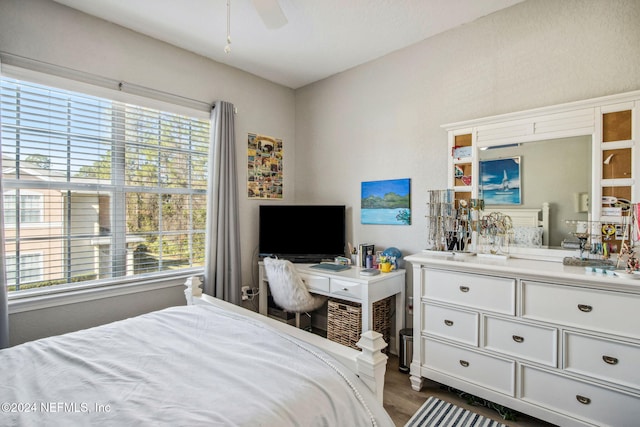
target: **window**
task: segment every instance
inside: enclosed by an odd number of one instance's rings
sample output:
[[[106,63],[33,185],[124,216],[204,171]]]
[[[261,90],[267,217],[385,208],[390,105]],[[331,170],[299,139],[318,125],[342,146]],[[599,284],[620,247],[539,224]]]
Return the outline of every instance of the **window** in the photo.
[[[207,163],[209,132],[209,121],[2,77],[0,81],[1,132],[6,246],[7,261],[12,263],[10,291],[22,291],[32,288],[73,283],[116,283],[144,274],[202,266],[204,262]]]
[[[25,254],[20,254],[19,263],[16,263],[16,255],[9,255],[6,257],[7,275],[8,286],[15,286],[17,282],[25,284],[42,281],[43,279],[43,270],[42,253],[29,253]]]
[[[43,216],[43,195],[35,192],[30,192],[26,190],[21,192],[18,197],[17,191],[13,190],[4,193],[4,213],[5,224],[12,225],[16,224],[16,218],[20,217],[20,223],[24,224],[33,223],[41,223]],[[20,202],[17,202],[18,198]]]

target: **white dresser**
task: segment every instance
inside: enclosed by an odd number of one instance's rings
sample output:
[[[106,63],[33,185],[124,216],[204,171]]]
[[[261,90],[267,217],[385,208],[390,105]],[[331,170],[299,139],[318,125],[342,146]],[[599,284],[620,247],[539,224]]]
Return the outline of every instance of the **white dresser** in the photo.
[[[412,388],[419,391],[427,378],[561,426],[640,426],[640,280],[589,273],[582,267],[570,267],[554,262],[517,259],[499,260],[472,256],[461,257],[420,253],[404,258],[412,264],[414,305],[414,339],[413,360],[410,367]]]

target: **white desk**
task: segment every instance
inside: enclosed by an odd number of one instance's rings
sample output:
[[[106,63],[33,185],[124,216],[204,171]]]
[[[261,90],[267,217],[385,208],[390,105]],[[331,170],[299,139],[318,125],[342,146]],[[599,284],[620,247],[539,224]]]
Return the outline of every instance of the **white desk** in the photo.
[[[310,291],[314,293],[345,300],[360,303],[362,308],[362,328],[363,332],[371,329],[373,324],[373,303],[388,297],[395,295],[395,327],[392,328],[391,335],[392,342],[396,342],[395,349],[388,342],[391,352],[397,354],[398,332],[404,327],[405,311],[404,303],[405,299],[405,270],[399,270],[372,276],[360,275],[360,267],[351,267],[350,269],[337,272],[309,267],[315,264],[295,264],[296,268],[309,287]],[[268,282],[264,270],[263,263],[259,261],[259,313],[266,316],[268,312],[267,298],[268,294]]]

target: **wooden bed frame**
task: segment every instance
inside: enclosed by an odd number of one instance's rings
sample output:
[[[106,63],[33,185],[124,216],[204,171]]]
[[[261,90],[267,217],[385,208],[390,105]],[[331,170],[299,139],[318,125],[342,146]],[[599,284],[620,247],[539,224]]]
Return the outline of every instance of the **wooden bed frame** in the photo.
[[[381,334],[370,330],[362,333],[357,345],[362,349],[359,351],[311,333],[244,308],[202,293],[200,277],[195,276],[188,279],[185,284],[185,295],[188,305],[196,305],[201,304],[214,306],[252,318],[267,324],[285,333],[319,348],[331,355],[361,378],[367,386],[375,395],[379,402],[383,403],[384,380],[387,361],[388,357],[380,351],[387,346]]]

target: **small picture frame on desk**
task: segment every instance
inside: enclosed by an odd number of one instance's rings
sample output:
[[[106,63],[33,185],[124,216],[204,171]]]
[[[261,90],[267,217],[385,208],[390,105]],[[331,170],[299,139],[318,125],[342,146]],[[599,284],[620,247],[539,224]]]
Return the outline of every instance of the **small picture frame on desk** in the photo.
[[[374,255],[375,257],[375,245],[371,244],[360,244],[358,247],[359,263],[359,267],[367,268],[365,267],[367,267],[366,263],[367,255],[371,254],[373,258]]]

